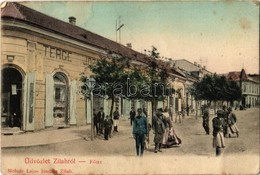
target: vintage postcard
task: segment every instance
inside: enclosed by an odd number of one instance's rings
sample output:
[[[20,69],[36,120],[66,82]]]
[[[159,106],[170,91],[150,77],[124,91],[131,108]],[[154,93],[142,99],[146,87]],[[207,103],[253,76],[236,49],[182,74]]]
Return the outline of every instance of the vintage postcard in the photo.
[[[176,1],[2,1],[1,6],[1,173],[5,175],[90,174],[249,174],[259,174],[259,109],[260,105],[259,92],[259,1]]]

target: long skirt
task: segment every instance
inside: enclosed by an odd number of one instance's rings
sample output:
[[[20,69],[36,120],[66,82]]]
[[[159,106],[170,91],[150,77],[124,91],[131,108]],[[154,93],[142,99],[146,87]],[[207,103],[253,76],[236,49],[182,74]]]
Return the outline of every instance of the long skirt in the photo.
[[[182,141],[181,140],[176,134],[173,128],[171,128],[169,132],[168,143],[168,145],[177,145],[181,144]]]
[[[213,138],[213,148],[220,147],[220,148],[224,148],[225,146],[225,142],[223,132],[218,132],[216,136],[214,137]]]
[[[169,132],[169,128],[166,128],[164,134],[163,135],[163,139],[162,144],[165,145],[167,144],[168,140]]]
[[[232,126],[231,124],[230,127],[229,127],[232,133],[236,133],[240,131],[239,130],[235,122]]]

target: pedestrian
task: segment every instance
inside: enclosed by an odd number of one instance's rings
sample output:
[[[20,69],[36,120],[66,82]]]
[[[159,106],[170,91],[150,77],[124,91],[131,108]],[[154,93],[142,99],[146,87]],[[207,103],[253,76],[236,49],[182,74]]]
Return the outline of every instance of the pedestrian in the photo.
[[[165,128],[164,124],[162,120],[162,112],[163,112],[161,108],[157,110],[156,118],[155,116],[153,122],[155,123],[153,124],[154,134],[155,151],[153,152],[157,153],[158,151],[161,152],[161,148],[163,139],[163,135],[165,130]]]
[[[106,118],[105,118],[103,123],[104,129],[104,139],[107,140],[108,140],[109,136],[110,129],[112,125],[111,119],[110,121],[108,114],[107,116],[106,114]]]
[[[222,110],[223,108],[223,113],[224,113],[222,117],[223,121],[223,131],[224,137],[228,137],[228,113],[227,109],[225,105],[223,105]]]
[[[132,127],[132,124],[134,120],[136,115],[136,111],[135,111],[134,107],[132,107],[130,113],[130,123]]]
[[[190,107],[187,105],[186,110],[187,116],[189,116]]]
[[[165,128],[163,136],[162,147],[167,148],[168,146],[167,147],[168,143],[168,138],[170,130],[170,129],[172,126],[171,122],[168,120],[169,116],[167,118],[165,115],[161,115],[162,119],[162,121],[164,124]]]
[[[204,106],[203,113],[202,117],[203,115],[203,124],[202,124],[205,131],[208,136],[210,132],[209,125],[209,111],[207,106]]]
[[[228,109],[228,133],[229,137],[231,137],[231,133],[234,134],[232,133],[236,133],[237,137],[239,137],[239,130],[236,124],[237,120],[236,115],[232,112],[232,108],[230,106]]]
[[[223,132],[223,120],[222,118],[224,114],[224,111],[222,110],[218,110],[217,112],[217,116],[212,120],[213,126],[213,147],[216,148],[216,156],[222,155],[221,154],[221,149],[225,147],[225,142]]]
[[[133,130],[132,132],[136,142],[136,150],[137,156],[143,156],[144,149],[145,145],[145,139],[148,132],[148,125],[147,118],[142,115],[143,110],[141,109],[143,108],[138,108],[136,117],[135,118],[133,124]]]
[[[100,109],[100,110],[97,115],[98,117],[99,132],[100,133],[102,134],[103,132],[103,124],[105,116],[104,110],[102,106]]]
[[[98,116],[95,109],[93,109],[93,118],[94,122],[93,120],[94,124],[94,128],[96,128],[96,135],[98,135],[99,128],[98,121]]]
[[[169,115],[172,122],[173,120],[173,110],[172,105],[170,105],[169,110]]]
[[[114,123],[113,121],[114,125],[114,132],[118,132],[118,128],[120,115],[118,109],[118,107],[116,107],[116,109],[113,113],[113,117]]]

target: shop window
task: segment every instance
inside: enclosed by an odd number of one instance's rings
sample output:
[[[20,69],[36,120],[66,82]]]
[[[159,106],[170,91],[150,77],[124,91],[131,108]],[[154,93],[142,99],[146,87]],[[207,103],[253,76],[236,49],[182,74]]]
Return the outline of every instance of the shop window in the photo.
[[[65,75],[61,73],[57,73],[54,77],[54,100],[55,98],[54,105],[53,113],[54,121],[54,125],[62,125],[67,124],[67,116],[68,96],[68,92],[67,79]]]

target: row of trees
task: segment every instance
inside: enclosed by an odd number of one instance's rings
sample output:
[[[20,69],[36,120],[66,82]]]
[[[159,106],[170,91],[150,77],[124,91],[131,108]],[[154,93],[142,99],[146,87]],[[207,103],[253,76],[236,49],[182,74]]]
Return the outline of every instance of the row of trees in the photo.
[[[148,51],[147,60],[148,58],[148,63],[147,67],[131,67],[129,58],[109,55],[109,57],[102,58],[94,65],[90,65],[89,67],[93,74],[93,77],[96,81],[96,85],[92,93],[112,100],[111,107],[110,116],[112,116],[115,100],[118,97],[126,98],[132,100],[139,100],[150,101],[152,104],[152,113],[157,107],[158,101],[163,101],[165,97],[170,96],[174,93],[178,93],[178,90],[175,91],[168,83],[169,73],[170,70],[168,66],[162,66],[157,62],[160,57],[160,54],[155,47],[152,47],[152,51]],[[235,81],[227,81],[225,77],[214,74],[215,75],[206,75],[200,82],[195,82],[189,90],[191,94],[195,97],[195,100],[206,100],[210,102],[223,101],[227,101],[231,102],[234,100],[239,100],[241,97],[241,90]],[[84,82],[87,78],[83,76],[81,80]]]
[[[231,103],[235,100],[240,100],[242,96],[241,89],[238,83],[234,81],[228,81],[225,76],[219,76],[215,74],[213,75],[208,75],[204,76],[202,80],[198,82],[195,82],[190,89],[190,93],[194,96],[195,100],[206,100],[210,102],[208,103],[219,101],[226,101]]]
[[[153,112],[157,107],[157,102],[172,94],[174,90],[170,87],[168,87],[167,82],[169,75],[166,67],[161,68],[158,62],[159,56],[160,54],[155,47],[152,47],[152,50],[148,52],[147,58],[149,63],[146,68],[142,67],[130,67],[130,61],[128,58],[116,56],[112,56],[99,59],[95,65],[90,65],[89,67],[93,74],[93,78],[96,80],[96,84],[93,90],[93,94],[108,98],[112,100],[110,111],[110,116],[112,116],[112,112],[114,107],[115,99],[118,97],[126,98],[132,100],[141,100],[153,102],[152,103]],[[86,80],[86,77],[81,77],[83,82]]]

